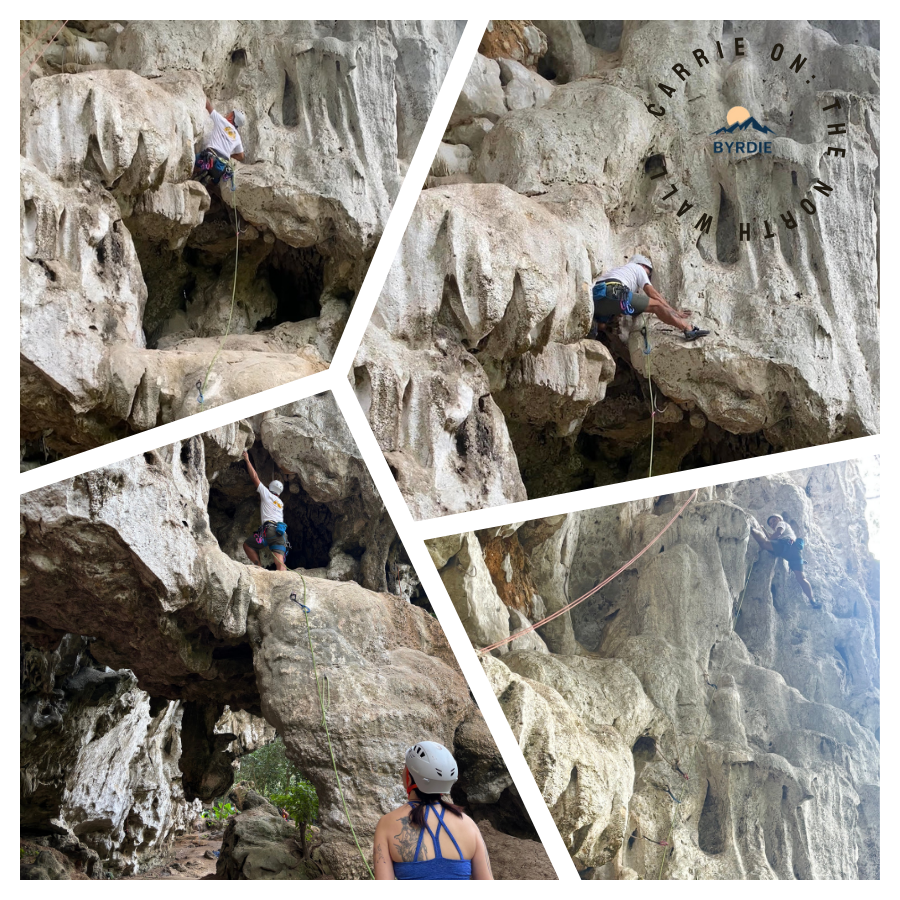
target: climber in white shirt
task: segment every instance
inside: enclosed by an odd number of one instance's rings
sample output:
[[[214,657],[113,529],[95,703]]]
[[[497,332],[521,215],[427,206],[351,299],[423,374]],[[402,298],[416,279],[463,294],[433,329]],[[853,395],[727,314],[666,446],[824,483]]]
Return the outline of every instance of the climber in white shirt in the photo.
[[[814,600],[811,585],[805,576],[804,569],[805,561],[801,555],[805,545],[805,540],[798,540],[795,533],[789,524],[779,514],[773,514],[767,520],[767,526],[773,530],[771,540],[762,529],[751,527],[750,533],[761,547],[771,553],[786,560],[791,571],[803,592],[807,597],[814,608],[818,608],[822,605]]]
[[[239,130],[246,122],[246,117],[240,110],[234,109],[225,116],[217,112],[207,97],[206,109],[210,116],[211,127],[208,133],[204,135],[203,146],[195,159],[194,169],[191,177],[207,186],[217,184],[230,168],[232,159],[240,161],[244,160],[244,149]]]
[[[262,545],[268,547],[275,561],[276,571],[286,571],[285,559],[288,547],[286,529],[284,522],[284,502],[279,498],[283,490],[283,482],[274,479],[267,487],[262,484],[250,460],[249,454],[244,450],[243,457],[249,474],[260,496],[260,515],[263,525],[244,542],[243,548],[249,560],[257,566],[261,565],[258,550]]]
[[[653,314],[667,324],[681,330],[685,341],[692,341],[709,335],[709,331],[694,326],[690,321],[688,313],[674,308],[652,285],[653,265],[648,257],[636,253],[627,264],[603,272],[592,288],[594,315],[589,337],[596,339],[609,322],[621,315],[632,317],[645,313]]]

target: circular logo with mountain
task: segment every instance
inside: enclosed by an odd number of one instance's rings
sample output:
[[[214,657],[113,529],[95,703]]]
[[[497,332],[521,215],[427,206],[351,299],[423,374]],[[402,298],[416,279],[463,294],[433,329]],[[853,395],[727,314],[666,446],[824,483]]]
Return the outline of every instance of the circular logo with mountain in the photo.
[[[772,142],[764,139],[765,135],[776,135],[773,129],[761,123],[743,106],[734,106],[726,114],[726,125],[713,132],[711,136],[720,138],[713,142],[714,153],[724,153],[737,155],[763,153],[772,153]]]

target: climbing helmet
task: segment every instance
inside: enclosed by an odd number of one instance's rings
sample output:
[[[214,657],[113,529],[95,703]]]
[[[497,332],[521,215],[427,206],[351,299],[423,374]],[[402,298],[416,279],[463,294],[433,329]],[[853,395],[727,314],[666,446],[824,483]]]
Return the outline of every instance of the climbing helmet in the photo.
[[[428,741],[420,741],[406,751],[405,759],[407,768],[417,788],[423,793],[434,794],[448,793],[453,785],[458,779],[458,769],[456,761],[448,749],[439,743]]]

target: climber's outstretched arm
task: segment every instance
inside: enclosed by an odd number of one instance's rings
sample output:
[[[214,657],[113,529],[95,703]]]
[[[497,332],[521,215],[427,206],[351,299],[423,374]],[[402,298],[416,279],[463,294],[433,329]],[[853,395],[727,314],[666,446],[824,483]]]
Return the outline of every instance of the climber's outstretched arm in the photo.
[[[206,101],[206,111],[211,114],[214,110],[214,108],[207,96]]]
[[[245,450],[242,455],[255,488],[258,488],[261,482],[250,460],[249,454]]]

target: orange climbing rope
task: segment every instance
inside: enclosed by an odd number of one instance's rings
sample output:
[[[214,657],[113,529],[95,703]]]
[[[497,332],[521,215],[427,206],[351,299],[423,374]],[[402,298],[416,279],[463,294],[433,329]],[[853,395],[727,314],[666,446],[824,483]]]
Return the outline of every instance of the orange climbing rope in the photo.
[[[593,595],[608,584],[629,567],[653,546],[681,515],[685,509],[697,496],[700,489],[696,489],[681,507],[675,515],[655,538],[630,560],[622,566],[615,572],[582,596],[541,620],[505,639],[480,649],[478,653],[486,653],[498,648],[531,632],[567,612]]]
[[[43,47],[41,51],[25,71],[20,78],[20,82],[29,73],[31,69],[40,59],[48,48],[58,36],[69,20],[64,20],[61,26],[47,44]]]
[[[20,60],[47,32],[57,20],[51,20],[48,25],[44,28],[20,54]]]

